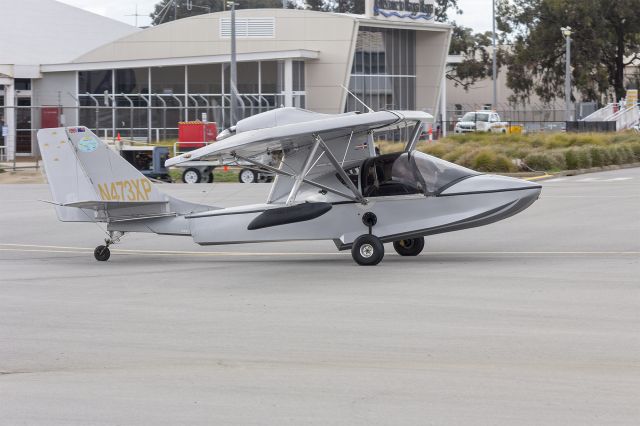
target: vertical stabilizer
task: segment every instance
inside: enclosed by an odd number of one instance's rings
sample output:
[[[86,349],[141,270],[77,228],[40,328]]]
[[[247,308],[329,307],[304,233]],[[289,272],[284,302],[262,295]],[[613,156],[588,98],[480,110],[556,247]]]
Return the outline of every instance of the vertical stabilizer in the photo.
[[[148,179],[85,127],[43,129],[38,132],[38,142],[49,184],[52,193],[59,219],[63,221],[94,221],[97,206],[117,208],[141,206],[159,203],[166,203],[167,199]],[[76,206],[90,207],[95,206],[93,210],[80,208]]]

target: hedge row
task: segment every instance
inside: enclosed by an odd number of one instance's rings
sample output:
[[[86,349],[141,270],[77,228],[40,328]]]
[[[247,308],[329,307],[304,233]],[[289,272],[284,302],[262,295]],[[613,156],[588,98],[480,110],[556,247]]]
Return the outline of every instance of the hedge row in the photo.
[[[482,172],[555,171],[626,164],[640,162],[640,135],[633,132],[591,134],[587,133],[565,133],[520,135],[476,134],[456,135],[436,142],[419,144],[418,150]],[[379,144],[383,153],[396,151],[402,149],[401,144],[383,142]]]

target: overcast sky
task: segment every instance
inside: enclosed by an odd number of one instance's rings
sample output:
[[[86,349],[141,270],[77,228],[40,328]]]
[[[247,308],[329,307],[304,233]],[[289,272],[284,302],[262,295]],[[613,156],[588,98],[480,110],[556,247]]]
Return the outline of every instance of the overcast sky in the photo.
[[[150,20],[148,17],[158,0],[58,0],[66,3],[102,15],[134,25],[135,21],[135,16],[126,16],[135,14],[136,2],[138,9],[138,14],[145,15],[138,18],[138,26],[145,26],[149,24]],[[491,29],[491,6],[492,0],[458,0],[460,6],[464,14],[454,18],[459,24],[470,27],[477,31],[486,31]]]

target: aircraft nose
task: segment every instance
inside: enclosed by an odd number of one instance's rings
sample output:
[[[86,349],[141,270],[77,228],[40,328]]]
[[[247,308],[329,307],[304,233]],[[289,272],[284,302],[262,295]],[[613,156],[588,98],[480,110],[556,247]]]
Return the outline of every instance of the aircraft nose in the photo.
[[[540,193],[542,186],[536,183],[516,178],[498,175],[484,174],[471,177],[463,180],[453,185],[441,192],[441,195],[463,194],[476,193],[487,193],[526,190],[536,190],[536,198]]]

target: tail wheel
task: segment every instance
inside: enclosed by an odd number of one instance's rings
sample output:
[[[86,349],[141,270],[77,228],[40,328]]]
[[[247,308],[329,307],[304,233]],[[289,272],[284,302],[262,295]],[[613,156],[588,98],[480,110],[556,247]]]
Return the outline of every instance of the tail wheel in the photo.
[[[110,251],[108,247],[103,245],[99,245],[101,246],[96,247],[94,251],[94,256],[96,260],[101,261],[107,261],[110,257]]]
[[[420,237],[418,238],[408,239],[396,241],[393,244],[394,249],[399,255],[404,256],[416,256],[420,254],[424,248],[425,243],[424,241],[424,237]]]
[[[198,169],[194,168],[188,168],[183,172],[182,177],[182,181],[185,183],[189,184],[193,184],[200,183],[202,180],[202,175],[200,171]]]
[[[354,261],[360,265],[365,266],[373,266],[378,264],[384,257],[384,245],[378,237],[370,234],[365,234],[357,238],[354,242],[351,251]]]
[[[256,183],[258,179],[257,173],[250,169],[242,169],[239,174],[239,182],[242,183]]]

